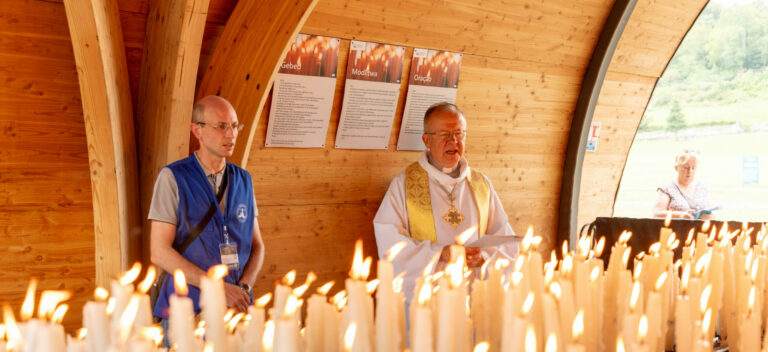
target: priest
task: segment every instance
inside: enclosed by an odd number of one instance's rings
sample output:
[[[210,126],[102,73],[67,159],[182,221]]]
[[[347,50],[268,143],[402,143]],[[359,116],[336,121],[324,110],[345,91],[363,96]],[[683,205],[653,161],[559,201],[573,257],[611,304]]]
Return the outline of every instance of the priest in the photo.
[[[470,168],[464,156],[467,122],[462,112],[455,104],[443,102],[431,106],[425,113],[422,139],[426,149],[421,156],[393,179],[374,219],[374,229],[380,257],[386,257],[387,251],[396,243],[404,241],[408,244],[393,261],[395,273],[405,272],[403,291],[408,302],[413,298],[415,281],[434,258],[439,256],[437,268],[443,267],[450,258],[448,246],[455,244],[455,238],[466,231],[474,232],[466,244],[467,263],[469,267],[478,268],[487,260],[493,260],[500,256],[513,260],[518,251],[518,240],[497,247],[483,248],[472,247],[472,242],[485,235],[506,236],[515,236],[501,203],[488,178],[477,170]]]

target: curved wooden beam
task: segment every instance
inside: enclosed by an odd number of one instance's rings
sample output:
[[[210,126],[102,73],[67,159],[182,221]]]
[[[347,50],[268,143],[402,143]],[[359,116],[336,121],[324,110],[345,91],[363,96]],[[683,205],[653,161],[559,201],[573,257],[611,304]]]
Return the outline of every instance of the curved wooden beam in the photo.
[[[239,1],[228,21],[207,68],[198,91],[198,99],[208,95],[219,95],[229,100],[237,111],[239,120],[246,125],[247,136],[241,136],[233,155],[229,160],[245,168],[257,123],[277,71],[290,43],[298,33],[319,0],[296,0],[294,1]]]
[[[72,41],[81,95],[87,138],[92,190],[95,234],[95,251],[96,285],[104,286],[137,259],[140,246],[140,224],[138,208],[138,184],[133,119],[126,60],[118,8],[116,0],[65,0],[64,4]]]
[[[136,118],[139,132],[138,141],[142,219],[146,219],[153,193],[154,181],[159,171],[166,165],[188,155],[189,127],[194,99],[197,72],[209,4],[209,0],[155,0],[150,2],[142,62]],[[143,259],[149,260],[149,246],[143,246]],[[144,240],[148,243],[149,226],[144,226]]]
[[[583,80],[579,96],[576,105],[569,135],[562,177],[559,210],[558,237],[558,243],[568,240],[572,247],[576,243],[579,190],[581,182],[581,173],[589,130],[596,105],[604,79],[619,40],[638,0],[617,0],[614,4],[604,26],[599,38]]]

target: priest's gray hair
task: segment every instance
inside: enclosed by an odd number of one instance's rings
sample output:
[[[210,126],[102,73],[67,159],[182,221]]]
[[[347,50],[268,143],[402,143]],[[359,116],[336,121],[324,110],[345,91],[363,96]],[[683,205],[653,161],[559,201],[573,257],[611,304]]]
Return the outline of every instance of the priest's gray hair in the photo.
[[[427,127],[431,118],[435,113],[448,111],[457,113],[464,119],[464,115],[460,108],[455,104],[448,102],[440,102],[430,106],[426,111],[423,122],[423,128],[426,133],[427,131]]]

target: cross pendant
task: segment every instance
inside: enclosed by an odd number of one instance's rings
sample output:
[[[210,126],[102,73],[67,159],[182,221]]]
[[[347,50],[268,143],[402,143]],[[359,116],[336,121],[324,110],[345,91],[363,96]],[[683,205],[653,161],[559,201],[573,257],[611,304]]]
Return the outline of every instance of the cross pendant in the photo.
[[[455,208],[452,205],[448,213],[442,218],[449,223],[450,223],[453,228],[457,228],[459,224],[463,221],[464,217],[464,216],[457,212]]]

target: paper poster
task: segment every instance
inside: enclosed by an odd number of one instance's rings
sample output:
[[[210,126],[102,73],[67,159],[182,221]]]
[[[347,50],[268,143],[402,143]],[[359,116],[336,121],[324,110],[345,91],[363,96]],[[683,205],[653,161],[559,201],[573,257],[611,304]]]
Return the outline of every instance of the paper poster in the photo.
[[[409,85],[397,147],[398,150],[425,150],[421,137],[423,133],[423,122],[424,114],[430,105],[440,102],[455,102],[461,64],[462,54],[449,52],[415,48],[409,76]]]
[[[289,49],[275,79],[265,146],[270,147],[320,148],[325,146],[326,137],[335,90],[338,59],[338,49],[340,40],[336,38],[299,34]]]
[[[387,149],[392,126],[399,96],[401,79],[403,70],[404,47],[352,40],[350,46],[350,51],[347,65],[346,82],[340,120],[335,143],[335,148],[358,149]]]
[[[586,151],[592,152],[596,151],[598,141],[601,127],[601,122],[592,122],[590,127],[589,134],[586,147]]]

